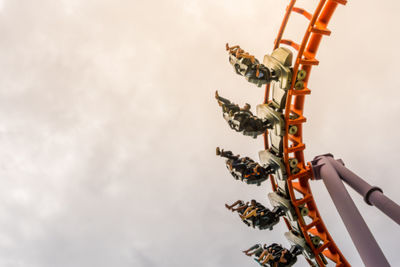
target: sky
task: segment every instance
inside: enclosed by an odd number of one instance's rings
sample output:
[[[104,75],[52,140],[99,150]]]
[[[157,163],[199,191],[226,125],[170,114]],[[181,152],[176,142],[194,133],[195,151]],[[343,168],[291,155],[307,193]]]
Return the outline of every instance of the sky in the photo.
[[[262,102],[264,92],[235,74],[228,61],[224,43],[240,45],[260,59],[271,50],[288,1],[264,0],[239,1],[185,0],[154,1],[100,0],[93,1],[61,0],[0,0],[0,267],[116,267],[190,266],[195,267],[256,266],[242,251],[257,243],[278,243],[290,247],[283,235],[286,229],[282,222],[271,232],[247,228],[238,217],[225,209],[224,204],[253,198],[268,206],[267,193],[271,191],[269,181],[258,187],[235,182],[226,170],[223,160],[214,156],[216,146],[256,159],[263,146],[262,139],[252,139],[230,131],[214,98],[215,91],[239,104],[250,103],[253,107]],[[398,75],[400,23],[398,1],[349,1],[346,7],[339,6],[329,25],[332,35],[323,39],[318,55],[320,65],[312,70],[309,86],[313,93],[306,97],[304,135],[306,161],[329,152],[344,160],[346,166],[372,184],[381,187],[387,196],[400,203],[398,171],[400,96]],[[392,266],[400,266],[400,256],[398,252],[399,226],[373,207],[367,206],[359,195],[349,191]],[[324,221],[335,241],[353,267],[363,265],[321,181],[311,181],[313,192]],[[284,37],[299,41],[306,29],[306,21],[301,16],[292,16]],[[313,11],[316,1],[298,0],[299,5]],[[301,257],[297,266],[307,266]]]

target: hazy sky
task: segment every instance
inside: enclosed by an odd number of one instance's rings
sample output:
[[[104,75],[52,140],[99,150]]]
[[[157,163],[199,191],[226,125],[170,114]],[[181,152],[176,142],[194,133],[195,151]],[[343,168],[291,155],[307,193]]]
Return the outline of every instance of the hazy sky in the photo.
[[[0,177],[0,267],[138,267],[169,266],[213,267],[226,266],[235,267],[256,266],[255,262],[240,252],[256,243],[280,243],[289,246],[283,235],[287,228],[281,223],[272,231],[257,231],[246,227],[237,216],[224,208],[224,203],[255,198],[269,207],[266,195],[271,190],[268,182],[259,187],[244,185],[231,178],[225,168],[223,160],[215,156],[215,147],[219,146],[256,159],[263,146],[261,139],[254,140],[230,131],[213,97],[216,88],[221,95],[241,104],[247,102],[255,106],[262,101],[263,91],[235,75],[224,50],[225,43],[238,44],[261,59],[265,53],[270,53],[288,1],[276,0],[223,1],[201,0],[140,1],[106,0],[38,0],[0,0]],[[323,39],[318,56],[321,65],[313,69],[309,85],[313,93],[306,99],[305,116],[309,119],[305,126],[306,159],[329,152],[344,160],[348,167],[374,185],[380,186],[389,197],[400,203],[398,170],[400,95],[398,42],[400,34],[399,1],[351,1],[346,7],[340,6],[331,21],[332,36]],[[376,209],[365,204],[360,196],[351,194],[392,266],[400,266],[399,227]],[[325,222],[343,253],[354,266],[363,265],[322,183],[312,182],[313,190]],[[295,15],[288,25],[286,38],[298,41],[306,29],[306,20]],[[316,1],[297,1],[311,10]],[[305,261],[300,258],[298,266],[305,266]]]

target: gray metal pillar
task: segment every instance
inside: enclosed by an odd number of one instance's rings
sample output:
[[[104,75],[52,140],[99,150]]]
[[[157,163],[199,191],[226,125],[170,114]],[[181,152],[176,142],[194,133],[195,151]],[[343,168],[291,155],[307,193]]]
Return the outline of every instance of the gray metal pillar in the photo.
[[[344,166],[342,161],[337,161],[330,157],[326,159],[328,159],[334,167],[342,179],[344,181],[357,192],[364,197],[364,201],[369,205],[375,206],[398,224],[400,225],[400,206],[390,199],[384,195],[382,190],[378,187],[372,186]]]
[[[322,179],[339,213],[362,260],[366,267],[374,267],[378,266],[383,267],[390,266],[382,251],[376,241],[347,191],[337,172],[331,162],[329,158],[333,159],[333,155],[329,154],[316,157],[311,163],[315,178]]]

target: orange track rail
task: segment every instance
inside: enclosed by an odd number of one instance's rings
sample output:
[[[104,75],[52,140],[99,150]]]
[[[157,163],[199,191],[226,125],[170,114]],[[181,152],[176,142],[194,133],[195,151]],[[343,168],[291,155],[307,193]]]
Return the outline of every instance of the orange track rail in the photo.
[[[338,4],[346,5],[347,0],[320,0],[313,14],[310,13],[301,8],[295,7],[296,0],[291,0],[288,6],[275,43],[274,50],[281,45],[289,45],[297,51],[297,56],[293,70],[292,82],[286,99],[285,120],[286,133],[284,137],[284,160],[288,177],[287,181],[290,197],[298,217],[298,223],[306,241],[311,249],[319,266],[326,266],[319,255],[322,254],[337,264],[335,266],[350,266],[330,235],[319,213],[308,181],[314,177],[309,164],[305,164],[303,151],[305,147],[302,136],[302,124],[307,120],[303,115],[303,111],[305,96],[311,92],[307,87],[310,73],[313,66],[319,63],[315,58],[321,40],[324,35],[330,35],[330,31],[326,27]],[[282,39],[287,23],[292,12],[302,15],[310,21],[302,41],[299,45],[291,40]],[[307,74],[304,80],[304,89],[298,90],[293,89],[295,84],[297,73],[299,69],[305,70]],[[289,158],[297,158],[300,172],[292,175],[289,165]],[[305,204],[309,211],[308,217],[312,220],[307,225],[300,213],[299,207]],[[311,241],[309,234],[315,235],[320,237],[323,243],[316,248]],[[295,125],[299,128],[295,135],[290,135],[288,131],[290,125]],[[264,103],[268,103],[270,84],[266,86]],[[267,131],[264,135],[265,150],[269,148],[268,141],[268,135]],[[276,191],[276,183],[272,175],[271,182],[273,190]],[[295,190],[301,194],[302,198],[296,198],[295,194]],[[291,229],[290,223],[286,220],[285,221],[289,229]],[[297,119],[290,119],[291,115],[295,115]]]

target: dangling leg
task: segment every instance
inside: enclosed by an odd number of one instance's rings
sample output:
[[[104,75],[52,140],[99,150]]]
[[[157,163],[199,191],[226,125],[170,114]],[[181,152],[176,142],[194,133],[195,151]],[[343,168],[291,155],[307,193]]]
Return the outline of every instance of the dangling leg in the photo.
[[[238,200],[231,205],[225,204],[225,206],[228,210],[232,210],[233,211],[232,208],[233,210],[233,207],[239,204],[242,205],[244,204],[242,200]]]
[[[251,210],[255,207],[250,205],[250,206],[243,212],[244,213],[239,216],[243,219],[246,214],[249,214],[247,213],[251,212]]]
[[[268,253],[264,261],[260,263],[263,265],[267,263],[269,261],[274,259],[273,255],[270,253]]]
[[[247,201],[246,203],[242,205],[237,208],[232,209],[232,211],[238,211],[238,213],[239,213],[248,207],[249,203]]]
[[[229,47],[229,45],[230,44],[226,43],[226,50],[229,51],[233,51],[235,49],[241,49],[239,45],[234,45],[236,46]]]
[[[249,212],[246,214],[245,213],[242,215],[239,216],[243,219],[241,220],[243,220],[247,219],[253,216],[256,216],[258,208],[254,208],[256,209],[253,209]]]
[[[263,250],[263,251],[257,260],[260,262],[262,261],[265,256],[268,252],[267,250]]]
[[[257,244],[251,247],[247,250],[243,251],[243,253],[244,253],[248,256],[252,256],[257,251],[261,248],[262,248],[261,244]],[[254,252],[249,252],[252,251]]]

